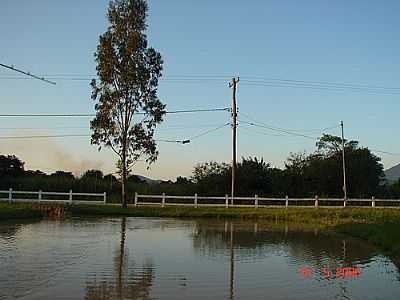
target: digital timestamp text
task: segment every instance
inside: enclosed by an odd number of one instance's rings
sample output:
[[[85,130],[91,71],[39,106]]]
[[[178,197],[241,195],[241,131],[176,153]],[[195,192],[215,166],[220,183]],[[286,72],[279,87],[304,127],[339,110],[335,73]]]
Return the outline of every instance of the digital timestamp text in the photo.
[[[316,273],[320,275],[325,279],[344,279],[348,278],[353,279],[359,278],[361,275],[361,269],[358,267],[339,267],[335,269],[332,270],[327,267],[323,267],[318,273],[319,270],[309,267],[301,267],[299,270],[300,276],[304,279],[310,279],[314,277]]]

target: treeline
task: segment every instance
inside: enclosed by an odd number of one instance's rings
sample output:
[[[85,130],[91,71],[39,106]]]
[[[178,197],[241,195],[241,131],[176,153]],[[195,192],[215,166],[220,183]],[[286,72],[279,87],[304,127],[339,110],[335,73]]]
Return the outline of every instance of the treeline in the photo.
[[[324,135],[317,143],[315,152],[310,154],[302,153],[295,153],[290,155],[282,169],[272,167],[269,163],[255,157],[242,158],[236,168],[236,196],[249,196],[256,195],[270,197],[313,197],[317,194],[321,197],[343,197],[343,184],[341,140],[338,136]],[[71,189],[75,192],[106,192],[116,203],[120,197],[121,185],[117,177],[111,174],[105,175],[100,170],[88,170],[80,177],[76,177],[70,172],[58,171],[51,174],[46,174],[40,171],[24,170],[24,163],[14,156],[0,156],[0,190],[12,188],[18,190],[67,191]],[[225,163],[207,162],[195,166],[191,178],[179,177],[174,181],[147,182],[135,175],[128,176],[126,189],[129,201],[132,201],[135,192],[146,194],[188,195],[194,194],[214,196],[230,194],[231,180],[231,166]],[[380,157],[375,156],[368,148],[360,147],[357,141],[346,141],[345,145],[348,197],[353,198],[377,197],[388,198],[400,198],[400,180],[392,185],[386,182]]]

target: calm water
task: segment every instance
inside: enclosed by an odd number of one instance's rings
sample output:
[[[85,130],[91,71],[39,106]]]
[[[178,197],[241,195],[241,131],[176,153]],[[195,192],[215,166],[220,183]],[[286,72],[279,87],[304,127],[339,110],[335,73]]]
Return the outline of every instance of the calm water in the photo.
[[[314,228],[297,228],[291,225],[219,222],[211,221],[187,221],[168,219],[129,218],[103,219],[74,219],[62,221],[44,221],[28,224],[0,224],[0,299],[85,299],[89,300],[124,299],[343,299],[400,299],[400,271],[392,261],[370,245],[357,240],[324,232]],[[360,276],[342,278],[336,277],[335,269],[349,266],[361,268]]]

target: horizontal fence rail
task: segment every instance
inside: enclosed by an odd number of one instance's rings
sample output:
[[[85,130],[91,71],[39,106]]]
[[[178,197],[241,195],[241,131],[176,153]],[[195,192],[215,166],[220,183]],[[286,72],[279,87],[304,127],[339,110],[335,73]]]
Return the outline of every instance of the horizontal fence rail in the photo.
[[[376,199],[373,197],[369,199],[359,199],[353,198],[345,200],[342,198],[320,198],[317,196],[313,198],[290,198],[287,196],[284,198],[267,198],[255,196],[253,197],[231,197],[227,195],[223,197],[211,197],[199,196],[195,194],[192,196],[174,196],[162,194],[163,195],[147,195],[135,193],[134,202],[134,206],[149,206],[154,205],[163,207],[168,206],[186,206],[199,207],[203,206],[214,207],[247,207],[251,208],[268,207],[311,207],[332,208],[355,207],[388,208],[400,208],[400,199]]]
[[[16,191],[10,188],[9,190],[0,190],[0,201],[7,201],[11,203],[22,202],[33,202],[48,203],[81,204],[106,204],[107,200],[106,192],[102,193],[73,193],[71,189],[69,192],[61,192],[33,191]],[[94,198],[96,200],[90,200]]]
[[[255,196],[253,197],[231,197],[227,195],[223,196],[199,196],[195,194],[192,196],[185,196],[165,195],[165,193],[158,195],[147,195],[135,193],[133,201],[134,206],[180,206],[203,207],[223,207],[227,208],[234,207],[263,208],[261,207],[298,208],[312,207],[331,208],[356,207],[387,208],[400,208],[400,199],[376,199],[373,197],[369,199],[359,199],[353,198],[345,200],[341,198],[320,198],[317,196],[313,198],[290,198],[287,196],[284,198],[268,198]],[[71,189],[69,192],[28,191],[17,191],[10,189],[8,190],[0,190],[0,201],[7,201],[11,203],[24,202],[56,203],[73,204],[107,204],[107,197],[106,193],[73,193]]]

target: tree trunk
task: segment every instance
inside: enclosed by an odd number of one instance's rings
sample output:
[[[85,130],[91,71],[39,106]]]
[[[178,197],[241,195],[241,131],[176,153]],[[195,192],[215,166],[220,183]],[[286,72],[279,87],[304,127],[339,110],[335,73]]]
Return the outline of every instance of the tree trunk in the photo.
[[[122,160],[122,186],[121,199],[122,207],[125,208],[127,207],[126,195],[125,190],[125,186],[127,174],[126,169],[126,147],[123,147]]]

